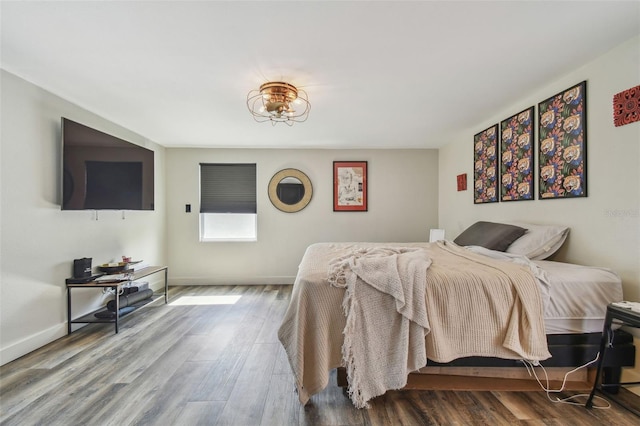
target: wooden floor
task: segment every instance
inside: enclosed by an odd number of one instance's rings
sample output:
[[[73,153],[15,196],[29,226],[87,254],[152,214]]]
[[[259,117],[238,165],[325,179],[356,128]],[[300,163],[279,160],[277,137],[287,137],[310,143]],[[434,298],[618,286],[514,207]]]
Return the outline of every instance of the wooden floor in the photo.
[[[182,296],[241,296],[235,304],[220,304],[168,306],[160,303],[149,306],[127,317],[116,336],[111,324],[92,324],[0,368],[0,423],[4,426],[19,425],[287,425],[638,425],[640,419],[616,404],[609,409],[592,409],[550,402],[544,392],[498,392],[394,391],[373,400],[369,410],[356,410],[338,387],[332,384],[303,408],[299,405],[285,354],[277,339],[276,333],[291,294],[291,286],[212,286],[208,287],[171,287],[170,302],[178,301]],[[639,408],[640,398],[624,389],[621,396]],[[561,398],[572,394],[555,394]]]

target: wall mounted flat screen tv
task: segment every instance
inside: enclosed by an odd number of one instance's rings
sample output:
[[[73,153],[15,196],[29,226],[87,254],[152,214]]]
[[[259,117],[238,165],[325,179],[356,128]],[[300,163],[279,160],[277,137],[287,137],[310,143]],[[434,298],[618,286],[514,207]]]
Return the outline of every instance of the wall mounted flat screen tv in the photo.
[[[63,161],[62,210],[154,210],[154,152],[150,150],[73,121],[62,117],[62,155]]]

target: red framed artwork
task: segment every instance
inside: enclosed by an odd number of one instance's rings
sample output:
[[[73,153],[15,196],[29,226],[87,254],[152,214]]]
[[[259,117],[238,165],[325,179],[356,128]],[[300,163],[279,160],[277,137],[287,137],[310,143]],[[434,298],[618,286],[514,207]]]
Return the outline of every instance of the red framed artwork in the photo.
[[[634,122],[640,121],[640,85],[634,87],[614,95],[613,99],[614,121],[614,125],[617,127]]]
[[[463,174],[457,175],[457,191],[463,191],[467,190],[467,173]]]
[[[367,211],[367,194],[368,190],[367,177],[367,161],[333,161],[333,211]]]

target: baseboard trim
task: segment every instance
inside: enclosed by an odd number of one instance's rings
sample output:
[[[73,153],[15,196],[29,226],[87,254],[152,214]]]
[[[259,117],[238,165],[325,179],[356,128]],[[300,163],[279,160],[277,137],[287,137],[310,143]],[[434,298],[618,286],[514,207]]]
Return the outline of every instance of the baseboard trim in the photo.
[[[51,327],[38,333],[29,336],[7,347],[0,349],[0,365],[3,365],[23,356],[45,345],[66,335],[67,333],[67,326],[66,321],[62,323]]]
[[[295,276],[219,276],[214,277],[171,277],[169,281],[169,286],[207,285],[288,285],[293,284],[295,280]]]

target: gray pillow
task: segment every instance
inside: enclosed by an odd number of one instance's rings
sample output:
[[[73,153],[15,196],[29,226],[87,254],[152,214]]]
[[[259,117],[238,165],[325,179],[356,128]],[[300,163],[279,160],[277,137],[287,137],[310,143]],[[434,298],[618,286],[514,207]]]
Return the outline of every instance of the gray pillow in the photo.
[[[472,225],[460,234],[453,242],[461,246],[469,246],[473,245],[480,246],[493,250],[500,251],[505,251],[515,240],[524,235],[527,229],[518,226],[491,222],[479,221]]]

